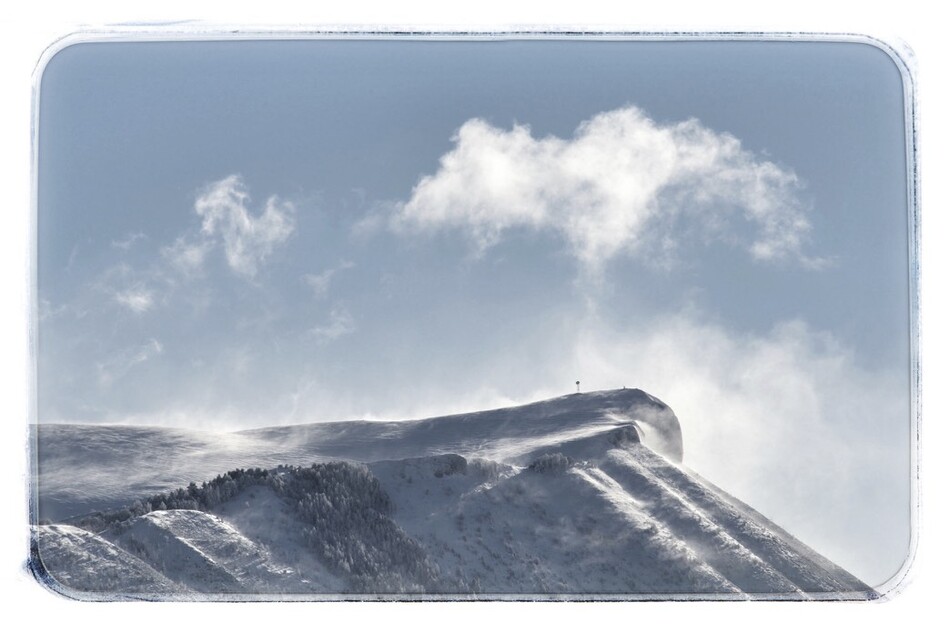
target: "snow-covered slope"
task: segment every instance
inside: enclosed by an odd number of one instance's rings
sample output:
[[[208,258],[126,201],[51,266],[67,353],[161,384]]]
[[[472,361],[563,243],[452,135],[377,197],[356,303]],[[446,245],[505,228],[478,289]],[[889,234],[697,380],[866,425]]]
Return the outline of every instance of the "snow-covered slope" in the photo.
[[[280,568],[270,564],[265,551],[226,522],[208,513],[191,510],[174,510],[170,511],[155,511],[134,519],[103,535],[128,552],[139,557],[167,578],[194,591],[216,593],[233,593],[259,590],[269,587],[280,588],[282,576]]]
[[[214,513],[242,535],[257,545],[264,552],[270,569],[280,575],[279,579],[269,578],[266,583],[257,583],[256,590],[263,593],[288,592],[292,593],[313,592],[335,594],[345,590],[347,584],[331,572],[304,539],[301,522],[295,515],[290,504],[276,494],[274,490],[266,486],[254,486],[214,509]]]
[[[169,596],[184,591],[213,594],[502,596],[626,596],[701,595],[741,598],[867,597],[871,589],[753,510],[683,466],[679,424],[668,407],[637,389],[561,397],[520,407],[408,422],[354,422],[271,428],[201,437],[186,432],[95,427],[40,429],[40,510],[93,509],[93,500],[111,499],[97,509],[105,510],[154,491],[148,475],[135,468],[135,458],[148,449],[147,437],[159,437],[158,449],[172,457],[145,460],[156,481],[208,480],[226,468],[248,465],[272,468],[234,474],[169,496],[146,499],[128,510],[67,521],[102,529],[98,535],[61,525],[40,527],[40,550],[48,549],[61,571],[56,580],[68,586],[97,586],[78,556],[87,541],[95,556],[121,562],[135,581],[102,583],[102,591],[131,593],[149,578]],[[328,464],[304,468],[275,465],[326,462],[343,458],[369,465]],[[101,481],[123,467],[134,472],[125,482]],[[61,444],[67,440],[83,444],[77,452]],[[65,485],[66,471],[74,468],[72,481]]]
[[[648,448],[614,431],[583,445],[584,461],[573,461],[562,453],[540,459],[527,469],[507,468],[492,463],[449,456],[378,463],[370,467],[394,500],[396,522],[423,545],[448,577],[465,577],[482,591],[512,594],[615,594],[694,593],[799,597],[839,593],[856,595],[868,590],[860,581],[807,547],[744,504],[732,499],[692,472],[660,456]],[[604,449],[599,458],[591,458],[594,444]]]
[[[669,407],[639,389],[621,389],[564,396],[516,407],[411,421],[389,422],[350,421],[274,427],[231,433],[135,426],[45,425],[35,426],[39,471],[39,518],[54,521],[106,507],[127,504],[146,495],[208,479],[233,468],[274,467],[280,464],[306,464],[339,459],[369,461],[454,453],[517,464],[552,447],[635,422],[644,443],[677,462],[683,458],[682,437],[678,421]]]
[[[464,579],[474,590],[492,594],[584,594],[675,593],[738,594],[738,589],[642,509],[640,501],[632,498],[594,466],[583,464],[571,467],[497,472],[491,464],[467,462],[459,456],[455,468],[446,472],[443,457],[375,465],[374,470],[393,497],[397,508],[396,521],[423,545],[448,577]]]
[[[32,562],[35,572],[48,582],[63,587],[73,595],[85,593],[87,597],[133,595],[156,596],[180,593],[182,588],[152,568],[141,560],[102,538],[77,527],[66,525],[45,525],[34,527],[33,534],[35,556]]]

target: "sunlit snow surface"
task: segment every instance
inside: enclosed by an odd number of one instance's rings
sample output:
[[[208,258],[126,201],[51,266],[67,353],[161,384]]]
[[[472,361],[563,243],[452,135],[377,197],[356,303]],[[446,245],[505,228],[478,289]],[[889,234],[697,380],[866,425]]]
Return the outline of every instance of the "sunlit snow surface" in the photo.
[[[67,595],[96,599],[130,596],[169,598],[198,595],[254,597],[425,596],[462,598],[555,597],[652,598],[670,596],[809,598],[870,596],[867,586],[743,504],[684,467],[680,426],[669,407],[640,390],[625,389],[566,396],[518,407],[406,422],[337,422],[223,433],[140,427],[46,425],[38,427],[38,520],[46,524],[35,529],[40,575]],[[340,488],[335,513],[321,529],[343,529],[340,516],[358,516],[376,523],[371,542],[353,542],[356,533],[338,534],[331,548],[303,517],[297,503],[266,485],[254,485],[208,510],[155,510],[94,534],[73,526],[87,513],[125,507],[146,496],[205,481],[234,468],[266,468],[341,460],[368,464],[365,481],[376,481],[390,503],[384,513],[351,514],[362,500]],[[358,570],[359,565],[379,565],[379,578]]]

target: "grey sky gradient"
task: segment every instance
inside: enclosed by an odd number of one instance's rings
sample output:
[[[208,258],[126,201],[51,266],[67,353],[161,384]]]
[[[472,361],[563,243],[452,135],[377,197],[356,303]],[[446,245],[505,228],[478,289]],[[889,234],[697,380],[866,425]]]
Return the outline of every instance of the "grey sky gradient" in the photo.
[[[521,402],[567,392],[578,378],[586,389],[639,386],[668,402],[683,422],[687,464],[742,498],[872,584],[884,581],[901,564],[909,537],[909,386],[906,174],[901,76],[885,53],[864,44],[555,41],[427,42],[364,41],[78,44],[53,57],[42,76],[39,142],[39,420],[248,427],[335,419],[414,417]],[[702,169],[656,176],[657,197],[611,189],[658,163],[648,152],[617,166],[623,148],[663,148],[666,140],[640,147],[643,133],[661,139],[686,125],[691,136],[676,147],[717,148],[725,154]],[[616,247],[576,237],[578,221],[599,208],[609,220],[626,221],[636,208],[646,219]],[[501,155],[527,175],[522,183],[493,185],[488,174]],[[766,226],[793,247],[756,251]],[[586,146],[583,126],[601,116],[614,122]],[[617,126],[622,118],[640,121],[625,138]],[[471,149],[457,174],[445,162]],[[592,155],[605,161],[596,175],[584,171]]]

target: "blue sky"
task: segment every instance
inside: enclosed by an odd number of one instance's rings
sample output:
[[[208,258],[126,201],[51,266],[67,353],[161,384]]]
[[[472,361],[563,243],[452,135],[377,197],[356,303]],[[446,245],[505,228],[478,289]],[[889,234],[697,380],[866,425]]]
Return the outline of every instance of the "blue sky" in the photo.
[[[44,70],[40,95],[38,228],[39,420],[242,427],[336,419],[416,417],[516,403],[568,392],[578,378],[585,389],[640,386],[670,404],[683,422],[687,463],[873,583],[897,571],[909,538],[909,386],[906,177],[901,76],[886,53],[865,44],[554,41],[452,42],[371,41],[78,44],[60,51]]]

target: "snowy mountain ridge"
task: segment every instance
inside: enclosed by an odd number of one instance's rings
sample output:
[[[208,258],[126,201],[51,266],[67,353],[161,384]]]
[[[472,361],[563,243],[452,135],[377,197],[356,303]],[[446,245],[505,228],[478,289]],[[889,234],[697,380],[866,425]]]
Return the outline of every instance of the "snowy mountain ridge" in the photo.
[[[405,422],[354,422],[266,428],[207,437],[175,430],[124,427],[38,428],[40,518],[54,524],[37,526],[38,574],[64,593],[93,599],[114,594],[151,598],[193,596],[353,596],[650,598],[691,596],[798,599],[831,597],[868,598],[872,590],[755,511],[682,466],[682,438],[678,422],[668,406],[639,390],[625,389],[561,397],[518,407]],[[238,470],[189,478],[190,486],[180,474],[214,468],[225,461]],[[139,469],[117,482],[112,475],[140,460]],[[177,487],[155,485],[179,477]],[[151,446],[162,458],[146,459]],[[92,570],[108,570],[102,582]]]

